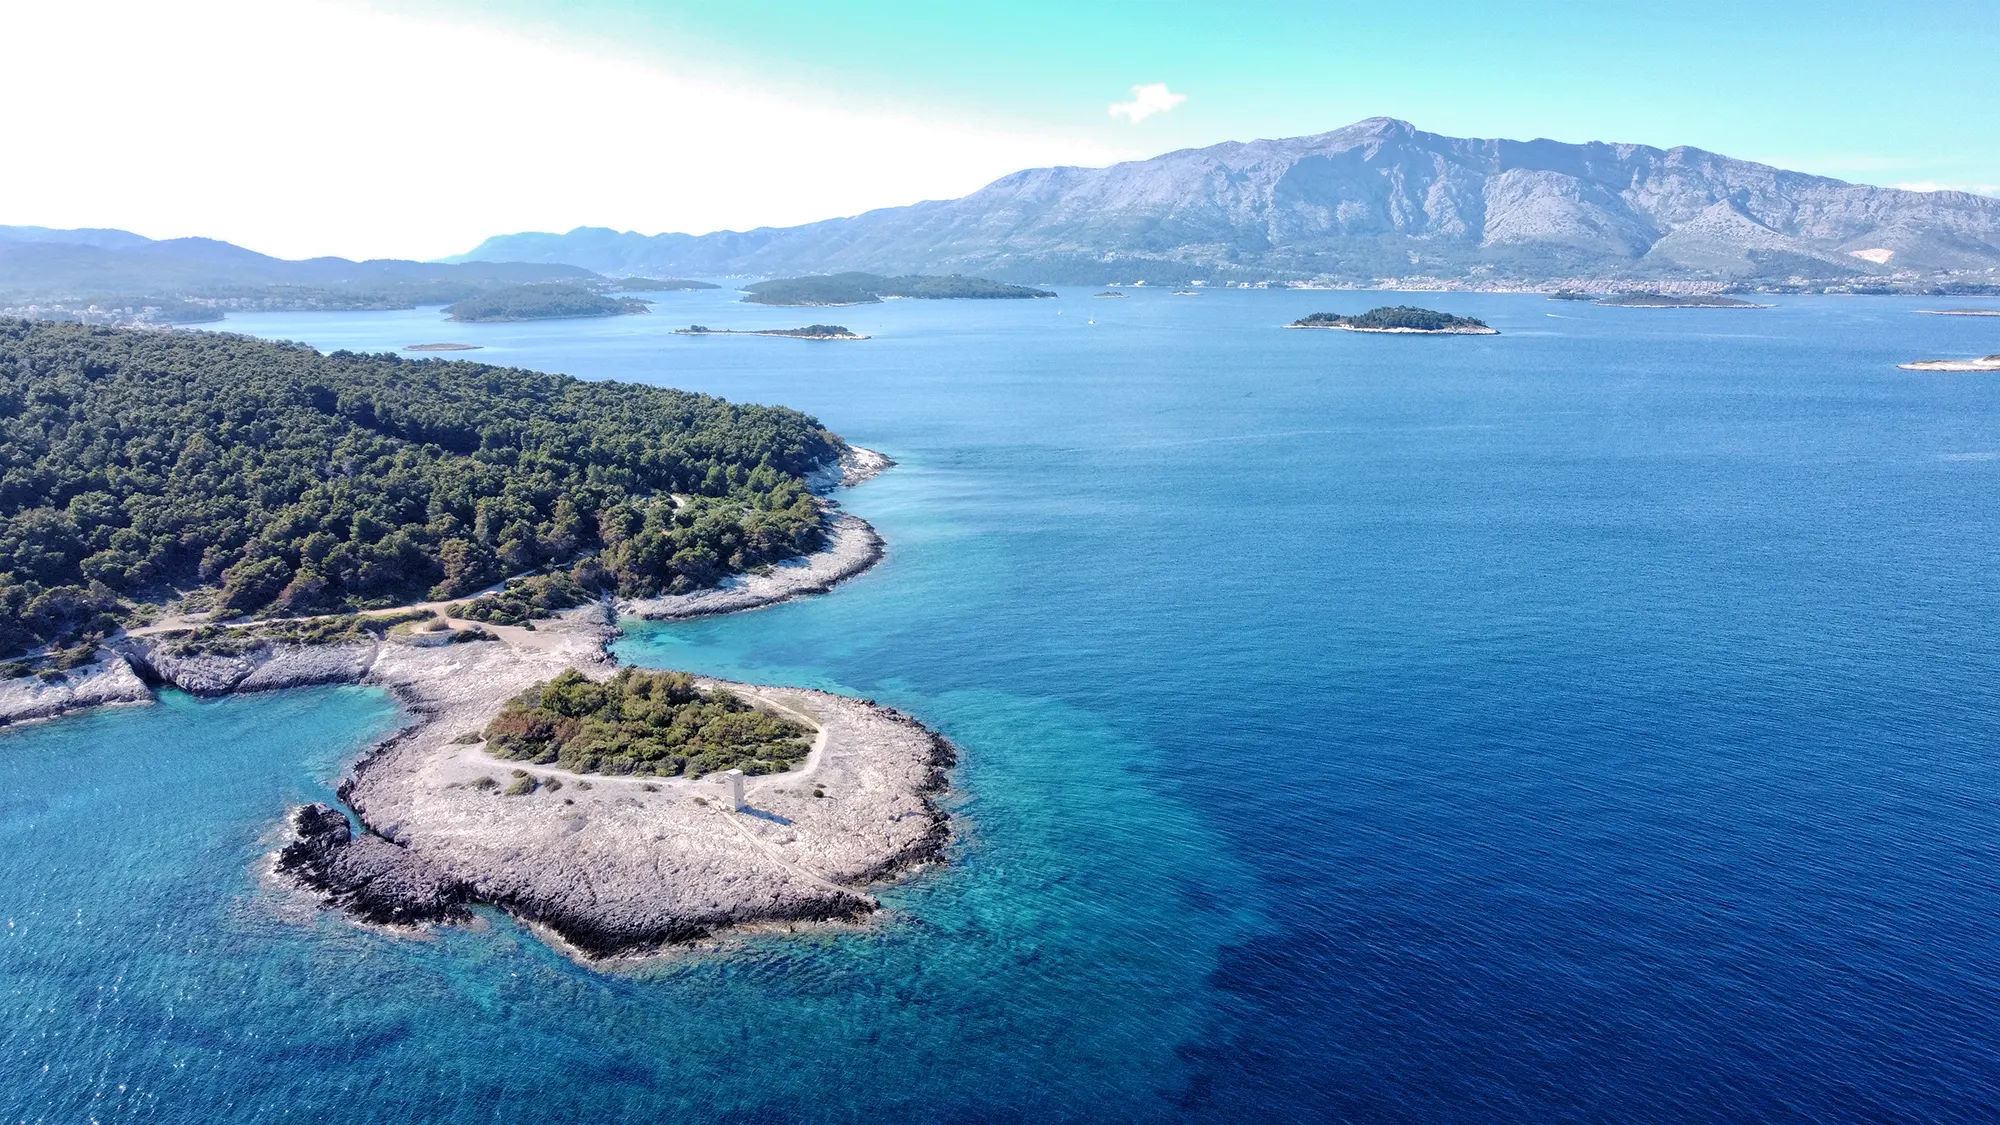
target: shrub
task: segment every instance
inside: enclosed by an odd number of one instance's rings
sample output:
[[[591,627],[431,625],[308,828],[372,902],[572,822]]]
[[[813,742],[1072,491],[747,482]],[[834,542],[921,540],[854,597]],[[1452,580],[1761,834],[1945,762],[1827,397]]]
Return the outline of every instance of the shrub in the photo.
[[[489,751],[504,758],[554,765],[577,772],[677,776],[693,776],[736,767],[753,776],[788,769],[809,752],[810,732],[799,724],[756,710],[726,691],[703,694],[687,674],[624,669],[609,682],[596,683],[571,669],[515,698],[486,728]]]

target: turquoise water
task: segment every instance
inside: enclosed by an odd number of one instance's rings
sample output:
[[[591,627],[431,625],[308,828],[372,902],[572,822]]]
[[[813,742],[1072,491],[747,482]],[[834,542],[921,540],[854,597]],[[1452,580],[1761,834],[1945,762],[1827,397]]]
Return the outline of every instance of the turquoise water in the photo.
[[[1974,1121],[2000,1114],[2000,932],[1994,475],[2000,472],[2000,379],[1897,372],[1900,360],[2000,351],[1992,321],[1916,316],[1925,300],[1790,298],[1757,312],[1599,309],[1515,296],[1431,295],[1413,301],[1490,320],[1500,338],[1406,339],[1276,330],[1306,311],[1359,311],[1377,294],[1257,292],[1096,300],[1068,290],[1058,302],[900,302],[810,315],[731,304],[727,294],[661,295],[654,316],[530,325],[441,325],[435,312],[243,316],[225,326],[339,349],[456,340],[489,345],[469,357],[796,405],[902,465],[841,499],[884,531],[889,559],[833,595],[724,619],[632,628],[618,652],[635,662],[868,695],[913,712],[961,744],[952,866],[889,890],[879,933],[780,939],[608,976],[574,967],[504,919],[419,942],[361,932],[263,885],[259,865],[286,802],[319,797],[350,755],[397,720],[383,696],[356,689],[166,703],[0,733],[0,1121],[1039,1120]],[[829,318],[876,337],[864,343],[670,337],[670,326],[780,327]]]

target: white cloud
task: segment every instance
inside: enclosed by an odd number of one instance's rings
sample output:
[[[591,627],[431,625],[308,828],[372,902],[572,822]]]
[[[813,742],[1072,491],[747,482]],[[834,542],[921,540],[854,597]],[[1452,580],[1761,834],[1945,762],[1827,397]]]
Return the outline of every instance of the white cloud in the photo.
[[[1186,95],[1170,91],[1165,82],[1133,85],[1130,89],[1133,96],[1131,101],[1115,103],[1108,107],[1109,116],[1124,117],[1135,124],[1153,115],[1169,111],[1187,100]]]
[[[649,233],[785,225],[966,192],[1019,168],[1056,163],[1102,164],[1134,154],[1085,141],[849,109],[760,89],[754,80],[695,78],[666,66],[603,56],[485,27],[403,16],[330,0],[188,0],[103,0],[90,4],[8,4],[6,34],[0,37],[0,104],[8,105],[8,144],[22,159],[0,182],[0,223],[122,227],[155,237],[208,235],[282,255],[432,257],[462,251],[493,233],[600,225]]]

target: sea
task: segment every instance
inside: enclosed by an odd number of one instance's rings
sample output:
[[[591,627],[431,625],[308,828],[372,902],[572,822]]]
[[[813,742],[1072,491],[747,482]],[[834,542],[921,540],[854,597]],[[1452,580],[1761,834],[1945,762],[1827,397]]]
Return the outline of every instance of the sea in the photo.
[[[608,971],[577,965],[502,914],[418,938],[366,931],[271,884],[265,874],[287,804],[324,799],[353,756],[406,720],[379,690],[323,688],[113,709],[0,731],[0,1123],[225,1122],[1992,1122],[2000,1109],[2000,376],[1899,371],[1898,362],[2000,352],[2000,320],[1920,315],[1996,299],[1774,296],[1765,309],[1625,309],[1515,295],[1129,289],[1110,299],[1083,288],[1038,301],[911,301],[810,311],[742,305],[731,290],[656,294],[650,315],[521,324],[448,324],[438,311],[235,314],[213,328],[365,352],[442,341],[481,345],[456,357],[796,406],[898,465],[838,499],[887,538],[886,561],[831,593],[756,612],[673,624],[630,623],[615,652],[630,663],[866,696],[908,711],[955,741],[948,863],[881,891],[882,916],[866,931],[762,935]],[[1297,316],[1411,302],[1488,320],[1500,336],[1426,337],[1283,330]],[[778,328],[837,321],[868,341],[675,336],[673,327]]]

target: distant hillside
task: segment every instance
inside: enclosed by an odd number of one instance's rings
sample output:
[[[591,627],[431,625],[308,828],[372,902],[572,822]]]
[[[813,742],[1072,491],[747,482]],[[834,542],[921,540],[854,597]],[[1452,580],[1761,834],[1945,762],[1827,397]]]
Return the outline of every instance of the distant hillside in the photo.
[[[455,322],[500,322],[598,317],[647,312],[647,303],[642,300],[609,298],[582,286],[554,283],[543,283],[503,287],[485,292],[450,305],[445,310]]]
[[[861,271],[770,280],[745,286],[745,302],[779,306],[818,306],[875,303],[886,296],[926,299],[1030,299],[1056,296],[1049,291],[959,275],[886,277]]]
[[[1315,136],[1217,145],[1099,169],[1060,167],[1019,171],[961,199],[928,202],[796,227],[651,237],[596,228],[491,238],[466,257],[579,265],[609,273],[776,274],[862,270],[887,274],[961,272],[1027,282],[1315,277],[1356,280],[1423,275],[1458,278],[1607,277],[1738,280],[1931,278],[1948,274],[1999,282],[2000,200],[1959,192],[1916,192],[1856,185],[1680,147],[1451,138],[1383,117]]]
[[[593,282],[601,280],[590,270],[561,264],[475,261],[453,264],[392,260],[353,261],[329,257],[294,261],[270,257],[225,242],[200,238],[154,240],[120,230],[63,230],[0,226],[0,308],[35,303],[43,315],[98,306],[119,311],[109,319],[125,319],[123,307],[153,305],[162,321],[217,319],[225,308],[390,308],[452,303],[499,285],[544,281]]]

